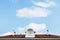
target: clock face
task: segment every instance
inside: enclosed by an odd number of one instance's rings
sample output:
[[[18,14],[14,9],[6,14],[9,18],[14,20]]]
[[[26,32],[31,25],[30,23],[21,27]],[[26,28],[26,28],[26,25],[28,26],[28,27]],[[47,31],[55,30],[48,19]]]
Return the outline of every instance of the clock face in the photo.
[[[32,32],[28,32],[27,35],[31,36],[32,34]]]
[[[35,37],[35,34],[33,30],[31,29],[30,29],[26,31],[26,37]]]
[[[35,37],[35,35],[33,31],[30,31],[26,32],[26,37]]]
[[[28,32],[31,34],[32,34],[32,32]]]

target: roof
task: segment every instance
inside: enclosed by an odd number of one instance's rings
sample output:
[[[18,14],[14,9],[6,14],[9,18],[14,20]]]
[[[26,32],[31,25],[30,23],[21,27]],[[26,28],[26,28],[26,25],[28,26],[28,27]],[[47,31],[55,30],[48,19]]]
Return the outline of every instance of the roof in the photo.
[[[60,38],[60,36],[56,35],[47,34],[49,35],[45,34],[35,34],[35,38]],[[25,38],[25,34],[17,34],[15,35],[10,35],[4,36],[0,36],[0,38]]]
[[[30,28],[28,29],[26,30],[28,31],[32,31],[34,30]]]

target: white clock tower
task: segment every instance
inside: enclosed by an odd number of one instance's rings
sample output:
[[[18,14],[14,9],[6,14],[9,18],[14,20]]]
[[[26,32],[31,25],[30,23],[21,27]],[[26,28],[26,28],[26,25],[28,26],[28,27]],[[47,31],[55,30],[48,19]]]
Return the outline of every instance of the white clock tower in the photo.
[[[33,29],[26,29],[28,30],[24,33],[26,33],[25,36],[26,37],[32,37],[30,38],[35,37],[35,33]]]

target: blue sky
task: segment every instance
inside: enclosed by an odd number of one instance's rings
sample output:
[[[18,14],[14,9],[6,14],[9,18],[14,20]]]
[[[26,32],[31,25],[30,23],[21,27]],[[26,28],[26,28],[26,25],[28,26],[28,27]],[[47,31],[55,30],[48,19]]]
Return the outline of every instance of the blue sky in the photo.
[[[54,34],[59,34],[60,36],[60,0],[0,0],[0,35],[2,35],[8,33],[12,33],[13,31],[11,30],[14,30],[18,33],[23,33],[27,30],[26,29],[30,28],[34,29],[37,33],[46,33],[46,29],[49,29],[49,33]]]

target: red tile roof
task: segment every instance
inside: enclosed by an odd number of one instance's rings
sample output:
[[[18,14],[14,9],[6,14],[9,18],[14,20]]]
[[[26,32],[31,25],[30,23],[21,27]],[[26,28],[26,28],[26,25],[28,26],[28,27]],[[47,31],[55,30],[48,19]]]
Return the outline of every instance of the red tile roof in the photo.
[[[36,33],[35,38],[60,38],[60,36],[56,35],[47,34],[49,35],[45,34],[37,34]],[[10,35],[4,36],[0,36],[0,38],[25,38],[25,34],[17,34],[15,35]]]

